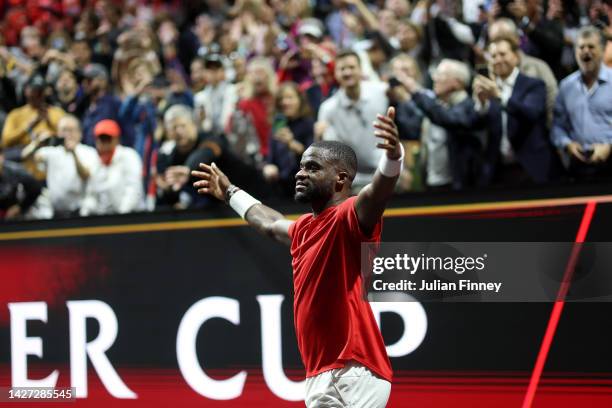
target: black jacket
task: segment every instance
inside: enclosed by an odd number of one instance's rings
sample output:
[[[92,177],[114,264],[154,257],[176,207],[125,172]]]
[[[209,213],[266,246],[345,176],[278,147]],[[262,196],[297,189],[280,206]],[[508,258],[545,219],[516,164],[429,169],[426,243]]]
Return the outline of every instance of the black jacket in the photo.
[[[519,73],[516,80],[511,96],[504,107],[499,100],[492,100],[488,113],[489,139],[486,150],[486,177],[491,181],[501,162],[500,146],[503,132],[502,125],[502,111],[507,112],[507,135],[518,162],[534,182],[543,183],[556,178],[560,175],[560,166],[559,159],[551,144],[546,127],[546,90],[544,82],[538,79],[532,78]]]
[[[6,210],[13,205],[18,204],[23,212],[27,211],[35,201],[40,193],[41,189],[41,184],[20,165],[17,163],[5,160],[0,173],[0,210]]]

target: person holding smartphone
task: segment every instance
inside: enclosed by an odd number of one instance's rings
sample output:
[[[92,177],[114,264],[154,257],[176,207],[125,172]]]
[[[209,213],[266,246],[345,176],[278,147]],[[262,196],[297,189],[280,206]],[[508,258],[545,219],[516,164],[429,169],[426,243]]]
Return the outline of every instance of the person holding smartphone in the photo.
[[[564,79],[560,85],[560,91],[556,101],[552,133],[552,142],[569,157],[568,169],[572,176],[580,178],[611,176],[612,111],[612,69],[602,64],[605,41],[602,32],[595,27],[589,26],[581,29],[578,34],[575,47],[575,55],[580,69]]]

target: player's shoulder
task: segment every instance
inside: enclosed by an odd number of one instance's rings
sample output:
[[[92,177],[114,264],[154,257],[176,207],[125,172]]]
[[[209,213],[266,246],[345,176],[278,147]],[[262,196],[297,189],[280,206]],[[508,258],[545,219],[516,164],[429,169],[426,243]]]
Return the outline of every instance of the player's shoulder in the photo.
[[[307,213],[298,217],[289,227],[289,228],[288,232],[291,239],[292,239],[301,232],[299,231],[302,230],[303,226],[308,224],[311,219],[313,218],[313,214],[311,213]]]
[[[340,202],[339,207],[344,208],[349,208],[347,209],[354,208],[355,204],[356,201],[358,197],[357,195],[354,195],[347,198],[341,203]]]
[[[308,222],[313,218],[313,214],[311,213],[306,213],[301,215],[295,220],[293,225],[296,227],[303,225],[303,224]]]
[[[355,203],[358,196],[351,196],[346,199],[337,205],[334,209],[334,216],[337,218],[350,218],[351,214],[355,213]]]

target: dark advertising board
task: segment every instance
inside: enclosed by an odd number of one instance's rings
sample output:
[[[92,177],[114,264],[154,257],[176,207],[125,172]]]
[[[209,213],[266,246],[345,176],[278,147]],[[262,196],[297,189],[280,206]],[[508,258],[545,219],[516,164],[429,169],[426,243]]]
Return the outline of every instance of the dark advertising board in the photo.
[[[110,218],[93,226],[90,221],[29,225],[22,231],[0,233],[0,385],[6,394],[7,387],[64,387],[74,392],[73,399],[58,402],[67,406],[102,407],[303,407],[303,371],[293,330],[291,264],[287,248],[267,240],[234,219],[227,219],[222,215],[209,215],[203,220],[195,213],[175,221],[155,214],[146,218]],[[373,303],[396,375],[389,407],[516,407],[522,404],[553,308],[552,302],[412,302]],[[455,211],[451,208],[421,214],[399,202],[384,220],[383,240],[391,242],[503,242],[574,242],[582,221],[586,205],[540,205]],[[555,331],[533,406],[612,407],[612,307],[611,303],[567,302]],[[599,202],[594,213],[586,241],[611,241],[612,205]]]

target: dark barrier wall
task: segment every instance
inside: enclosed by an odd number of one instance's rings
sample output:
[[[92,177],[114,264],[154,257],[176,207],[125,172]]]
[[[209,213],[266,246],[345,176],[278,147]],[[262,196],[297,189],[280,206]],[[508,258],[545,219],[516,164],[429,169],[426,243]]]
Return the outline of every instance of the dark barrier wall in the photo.
[[[169,216],[141,218],[110,218],[97,222],[116,227],[92,229],[86,221],[71,225],[81,229],[58,229],[71,223],[50,223],[40,238],[0,235],[0,263],[2,282],[0,289],[0,388],[12,385],[76,385],[79,398],[75,406],[127,406],[269,407],[300,406],[302,370],[293,330],[291,268],[287,248],[261,237],[245,226],[234,226],[236,220],[216,219],[213,213],[204,223],[196,213],[172,223],[162,224]],[[520,406],[552,308],[551,303],[467,304],[413,302],[375,305],[396,376],[390,407],[427,406]],[[567,303],[545,369],[535,406],[610,406],[612,402],[612,308],[611,304]],[[384,222],[384,241],[574,241],[584,212],[584,205],[495,210],[414,216],[401,203]],[[598,204],[587,241],[610,241],[612,205]]]

